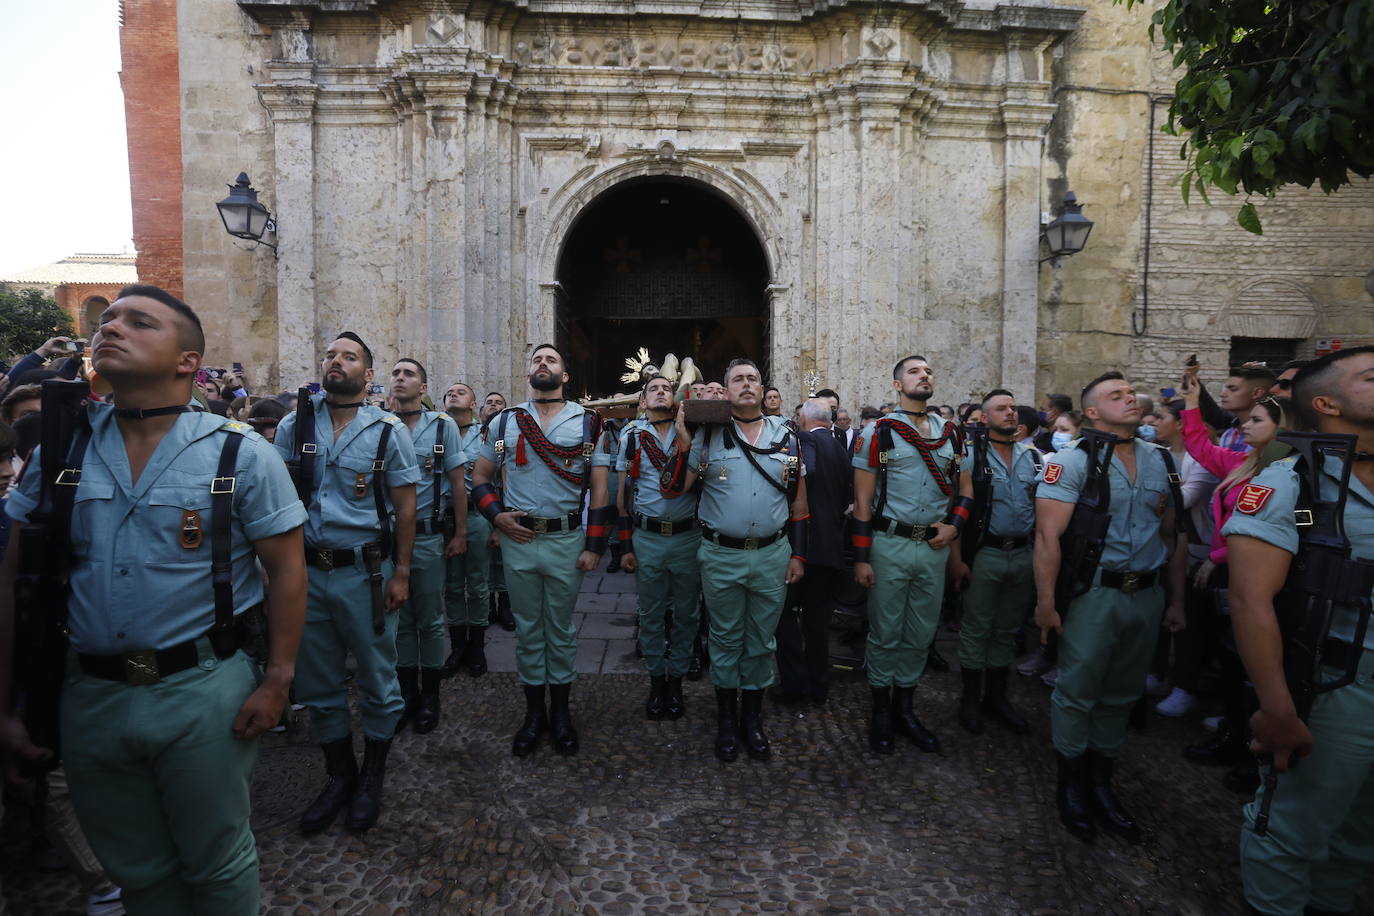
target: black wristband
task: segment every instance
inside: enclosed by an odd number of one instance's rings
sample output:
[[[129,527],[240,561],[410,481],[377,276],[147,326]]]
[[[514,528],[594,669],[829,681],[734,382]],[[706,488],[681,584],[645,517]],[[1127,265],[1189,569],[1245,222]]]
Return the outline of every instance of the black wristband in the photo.
[[[474,486],[472,490],[471,497],[480,512],[494,524],[497,516],[506,510],[494,486],[488,483]]]
[[[852,527],[850,539],[854,563],[866,563],[870,562],[872,539],[872,525],[871,520],[852,519]]]
[[[789,519],[789,526],[788,535],[792,550],[792,557],[803,562],[807,561],[808,535],[808,527],[809,515],[798,518]]]
[[[608,505],[588,510],[587,523],[585,531],[584,550],[600,555],[606,552],[612,528],[612,522],[615,517],[615,509]]]

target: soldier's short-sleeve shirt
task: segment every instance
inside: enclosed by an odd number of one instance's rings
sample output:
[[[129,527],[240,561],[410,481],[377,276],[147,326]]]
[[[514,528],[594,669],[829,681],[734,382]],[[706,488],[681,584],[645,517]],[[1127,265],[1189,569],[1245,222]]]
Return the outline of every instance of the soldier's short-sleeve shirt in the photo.
[[[1100,564],[1103,569],[1121,572],[1148,572],[1164,566],[1172,547],[1161,528],[1163,515],[1172,502],[1167,469],[1158,447],[1136,438],[1135,443],[1136,478],[1131,480],[1113,453],[1109,461],[1110,499],[1109,513],[1111,517]],[[1037,498],[1073,503],[1077,502],[1087,474],[1087,454],[1076,442],[1047,458],[1036,494]]]
[[[1035,524],[1034,499],[1041,466],[1037,462],[1038,450],[1022,441],[1012,444],[1011,468],[1008,468],[999,451],[990,444],[987,450],[988,463],[991,474],[991,502],[987,531],[990,536],[1006,538],[1027,536],[1033,529]],[[964,467],[973,471],[973,448],[970,442],[966,447]]]
[[[307,518],[283,461],[272,446],[245,424],[229,422],[213,414],[194,412],[181,415],[157,447],[137,481],[133,482],[123,439],[109,405],[93,404],[88,408],[92,430],[76,492],[71,524],[71,562],[68,614],[72,648],[81,653],[110,655],[168,648],[203,635],[214,624],[214,597],[210,570],[214,513],[211,487],[227,435],[243,436],[235,464],[230,548],[235,614],[263,601],[263,584],[256,567],[252,543],[301,527]],[[6,504],[7,515],[25,523],[40,497],[40,463],[37,450]],[[192,525],[201,532],[199,538],[183,538],[184,529]]]
[[[754,468],[739,441],[727,446],[724,427],[704,426],[695,433],[689,455],[689,466],[697,471],[702,484],[698,509],[700,521],[724,536],[739,538],[771,536],[783,528],[790,516],[790,505],[786,494],[770,483]],[[754,460],[773,481],[783,484],[785,470],[790,467],[790,445],[795,434],[781,417],[766,416],[755,447],[761,449],[786,446],[769,454],[753,454]],[[795,461],[796,473],[806,474],[798,446]],[[732,434],[738,439],[744,436],[736,423]]]
[[[424,411],[419,417],[414,428],[409,430],[415,453],[415,458],[420,477],[416,489],[416,519],[423,519],[431,515],[437,473],[441,501],[439,508],[441,513],[448,507],[451,488],[447,473],[464,465],[463,452],[457,425],[447,414],[434,411]]]
[[[629,474],[631,467],[630,454],[632,441],[638,468],[638,477],[631,476],[625,480],[634,504],[626,507],[631,514],[638,513],[651,517],[675,521],[692,517],[696,511],[697,499],[695,493],[689,492],[673,498],[664,498],[660,485],[662,466],[654,461],[655,454],[661,454],[665,465],[677,451],[677,434],[673,423],[661,424],[664,428],[663,434],[647,421],[635,420],[623,430],[615,460],[615,470],[622,474]],[[650,439],[657,447],[657,453],[645,444]]]
[[[375,541],[382,533],[372,488],[379,475],[385,483],[384,504],[388,513],[394,512],[389,489],[420,482],[415,448],[408,429],[397,417],[369,404],[361,407],[336,440],[333,434],[333,424],[322,394],[309,398],[314,415],[317,451],[305,533],[306,544],[319,548],[348,549]],[[282,418],[273,443],[282,457],[289,459],[294,450],[297,412]],[[372,469],[383,427],[391,428],[384,459],[385,469],[378,475]]]
[[[1241,535],[1255,538],[1292,553],[1298,552],[1300,541],[1295,515],[1300,489],[1295,457],[1276,461],[1243,486],[1237,498],[1235,510],[1222,529],[1222,535]],[[1352,476],[1343,517],[1346,536],[1350,539],[1353,557],[1374,560],[1374,495],[1356,478]],[[1331,636],[1352,643],[1356,632],[1357,610],[1349,605],[1337,605],[1331,629]],[[1324,462],[1321,475],[1321,499],[1334,501],[1339,495],[1339,465],[1333,461]],[[1370,628],[1364,640],[1365,649],[1374,649],[1374,627]],[[1232,575],[1244,575],[1244,570],[1233,570]]]
[[[576,456],[564,459],[548,454],[547,458],[561,470],[554,471],[522,432],[517,415],[522,411],[539,427],[539,415],[534,404],[528,401],[495,415],[487,425],[479,456],[502,466],[503,474],[501,485],[504,506],[509,510],[525,512],[534,517],[557,518],[581,511],[584,478],[595,467],[609,467],[613,457],[597,446],[601,439],[591,442],[590,457],[584,452],[587,408],[568,401],[541,432],[555,447],[580,449]],[[498,461],[497,440],[503,441],[503,457]]]
[[[894,432],[892,436],[892,448],[887,452],[886,471],[886,496],[880,515],[908,525],[928,525],[942,520],[948,511],[951,493],[957,490],[956,446],[952,424],[933,416],[927,420],[946,440],[938,447],[931,450],[931,456],[951,488],[949,492],[942,490],[918,449]],[[878,474],[882,460],[877,430],[878,420],[865,425],[855,442],[851,465],[856,469]],[[912,417],[895,412],[882,419],[905,423],[927,438]],[[875,486],[875,506],[881,495]]]

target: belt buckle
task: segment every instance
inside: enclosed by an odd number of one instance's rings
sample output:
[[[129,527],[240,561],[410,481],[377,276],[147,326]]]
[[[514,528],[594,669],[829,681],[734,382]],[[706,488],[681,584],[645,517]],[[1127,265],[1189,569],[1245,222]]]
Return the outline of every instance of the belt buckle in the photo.
[[[660,520],[659,525],[659,533],[663,536],[671,536],[673,533],[673,522],[665,520]]]
[[[146,686],[158,683],[161,679],[155,650],[146,650],[124,655],[124,667],[125,679],[128,684],[134,686]]]
[[[757,550],[759,547],[759,537],[746,537],[744,540],[744,549],[749,550]]]
[[[532,530],[537,534],[546,534],[548,531],[548,520],[541,517],[536,517],[532,519]]]
[[[333,554],[333,550],[317,550],[316,553],[317,566],[322,569],[327,571],[334,569]]]
[[[928,526],[922,525],[913,526],[911,536],[911,540],[916,541],[922,541],[926,539],[926,534]]]
[[[1001,549],[1008,552],[1015,549],[1015,538],[1003,538],[1001,541]]]
[[[1139,590],[1141,586],[1141,575],[1134,572],[1128,572],[1123,575],[1122,583],[1120,590],[1124,593],[1133,593]]]

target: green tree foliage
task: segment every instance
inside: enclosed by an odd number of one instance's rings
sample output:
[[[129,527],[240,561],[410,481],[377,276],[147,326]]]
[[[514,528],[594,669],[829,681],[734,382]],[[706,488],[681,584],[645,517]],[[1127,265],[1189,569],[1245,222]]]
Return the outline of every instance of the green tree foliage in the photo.
[[[1351,173],[1366,179],[1374,172],[1374,0],[1171,0],[1152,16],[1151,39],[1161,38],[1183,74],[1177,82],[1165,132],[1187,136],[1180,154],[1187,164],[1180,187],[1186,203],[1191,188],[1205,197],[1210,186],[1231,194],[1272,196],[1287,183],[1310,187],[1316,182],[1327,194],[1350,182]],[[1247,199],[1238,215],[1238,223],[1253,233],[1263,231],[1254,206]],[[1124,0],[1130,7],[1145,0]]]
[[[55,300],[40,290],[32,289],[11,290],[0,286],[0,354],[15,356],[33,351],[53,336],[75,336],[71,319]]]

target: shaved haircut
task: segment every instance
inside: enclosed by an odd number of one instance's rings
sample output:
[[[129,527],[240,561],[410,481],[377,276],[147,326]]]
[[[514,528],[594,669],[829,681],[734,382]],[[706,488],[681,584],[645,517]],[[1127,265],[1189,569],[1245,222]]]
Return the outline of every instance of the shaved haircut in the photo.
[[[1310,429],[1315,429],[1321,416],[1312,408],[1312,400],[1318,396],[1335,397],[1340,395],[1338,364],[1351,357],[1374,352],[1374,346],[1363,346],[1345,350],[1336,351],[1311,362],[1297,374],[1293,381],[1292,402],[1302,423]]]

